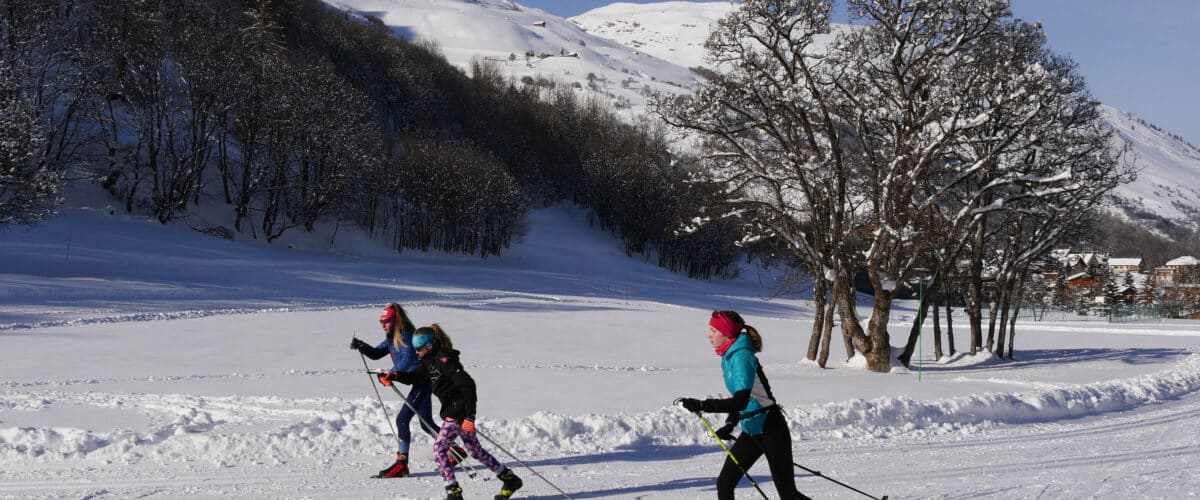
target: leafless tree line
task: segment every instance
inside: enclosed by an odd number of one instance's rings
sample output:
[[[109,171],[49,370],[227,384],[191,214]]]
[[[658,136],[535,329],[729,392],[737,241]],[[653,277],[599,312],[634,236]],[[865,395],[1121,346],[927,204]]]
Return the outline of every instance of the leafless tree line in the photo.
[[[829,21],[831,2],[819,0],[747,0],[721,22],[705,46],[717,77],[692,96],[662,101],[658,111],[670,123],[696,132],[707,140],[703,161],[710,181],[724,187],[723,211],[743,217],[746,241],[776,237],[813,273],[816,314],[809,357],[824,363],[835,315],[849,348],[866,356],[870,370],[884,372],[891,368],[888,325],[894,299],[900,286],[917,282],[934,297],[921,306],[936,311],[943,298],[961,293],[969,321],[969,353],[985,349],[1011,357],[1015,309],[1032,268],[1053,246],[1078,230],[1113,187],[1132,179],[1132,171],[1110,147],[1110,133],[1073,62],[1048,51],[1041,27],[1013,18],[1005,1],[951,0],[942,2],[851,0],[848,7],[861,26],[832,30]],[[854,273],[866,274],[874,308],[865,322],[857,316]],[[916,338],[911,334],[900,362],[909,363]]]
[[[402,41],[378,21],[351,16],[316,0],[280,2],[260,0],[0,0],[0,70],[0,222],[34,222],[52,214],[64,179],[98,182],[127,212],[148,213],[163,223],[191,216],[200,205],[216,203],[227,209],[227,234],[274,240],[290,230],[312,231],[321,220],[353,223],[400,249],[452,251],[496,256],[524,232],[523,217],[532,204],[569,200],[594,209],[601,226],[623,237],[629,252],[657,255],[661,265],[703,277],[724,272],[736,252],[731,242],[675,232],[679,220],[712,192],[684,183],[687,167],[669,156],[663,133],[648,123],[631,125],[619,122],[606,103],[580,98],[567,86],[519,85],[480,63],[469,76],[446,62],[434,45]]]

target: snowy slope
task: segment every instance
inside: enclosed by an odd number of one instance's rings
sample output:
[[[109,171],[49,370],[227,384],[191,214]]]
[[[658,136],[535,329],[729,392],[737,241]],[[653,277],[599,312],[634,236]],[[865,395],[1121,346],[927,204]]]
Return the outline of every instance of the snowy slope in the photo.
[[[687,69],[605,38],[589,34],[565,19],[506,0],[327,0],[331,5],[379,19],[399,36],[412,40],[428,40],[436,42],[450,63],[468,72],[474,59],[495,63],[501,72],[518,80],[523,77],[542,78],[575,88],[582,94],[606,98],[622,109],[634,108],[639,111],[644,108],[646,96],[651,92],[680,92],[694,84],[695,76]]]
[[[430,463],[430,437],[414,433],[412,478],[382,481],[365,477],[392,461],[392,434],[358,355],[346,347],[352,334],[372,341],[382,338],[375,320],[383,303],[399,299],[418,324],[439,323],[451,334],[480,390],[480,430],[575,498],[710,498],[722,454],[695,417],[669,405],[675,396],[723,396],[718,364],[704,335],[709,308],[737,308],[763,333],[766,348],[759,358],[789,418],[796,462],[868,492],[893,498],[1178,498],[1200,490],[1200,478],[1190,472],[1200,455],[1200,436],[1192,429],[1200,411],[1200,329],[1196,322],[1114,324],[1065,321],[1018,324],[1017,362],[962,355],[931,360],[932,340],[925,336],[914,369],[868,374],[858,360],[843,364],[838,344],[825,371],[802,359],[811,325],[811,303],[793,299],[760,300],[770,287],[751,272],[739,281],[691,281],[623,255],[619,241],[586,225],[586,214],[557,207],[532,211],[528,236],[500,261],[439,254],[391,254],[352,234],[293,243],[297,250],[221,240],[182,228],[98,210],[74,209],[43,225],[0,233],[0,477],[0,498],[190,497],[219,498],[440,498],[443,484]],[[559,493],[495,446],[488,446],[527,480],[519,498],[557,498]],[[856,494],[798,469],[798,486],[815,498],[855,498]],[[488,498],[499,486],[459,474],[468,498]],[[398,410],[397,396],[382,388],[390,416]],[[750,471],[771,492],[764,464]],[[911,304],[900,303],[896,321],[911,319]],[[892,327],[896,340],[909,326],[899,323]],[[738,498],[758,497],[744,484]]]
[[[730,1],[706,2],[669,1],[644,4],[618,2],[597,8],[569,19],[589,33],[616,41],[624,45],[684,67],[703,66],[705,53],[704,44],[715,22],[733,10],[737,6]]]
[[[1138,179],[1118,189],[1116,195],[1124,199],[1128,215],[1136,219],[1139,212],[1147,212],[1177,224],[1200,229],[1200,150],[1177,137],[1150,124],[1133,115],[1105,105],[1104,111],[1110,124],[1117,133],[1116,143],[1119,148],[1127,144],[1131,147],[1130,158],[1139,169]]]
[[[1105,105],[1104,111],[1110,124],[1118,133],[1113,146],[1120,148],[1128,144],[1132,147],[1129,158],[1141,171],[1135,182],[1119,187],[1114,194],[1118,199],[1115,211],[1151,229],[1158,227],[1161,220],[1200,231],[1200,150],[1165,131],[1149,125],[1132,115]],[[703,64],[703,44],[716,21],[736,6],[728,2],[692,2],[674,1],[644,4],[616,3],[595,9],[575,17],[570,20],[596,36],[602,36],[682,66],[689,67]],[[843,25],[835,25],[835,29],[848,29]]]

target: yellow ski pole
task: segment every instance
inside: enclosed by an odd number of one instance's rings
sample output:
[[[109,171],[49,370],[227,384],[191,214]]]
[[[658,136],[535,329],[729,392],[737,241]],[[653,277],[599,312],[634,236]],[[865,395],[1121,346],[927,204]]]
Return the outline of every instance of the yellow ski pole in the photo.
[[[764,499],[769,499],[755,480],[750,476],[748,472],[738,461],[724,441],[718,436],[715,430],[703,415],[699,412],[693,412],[704,425],[707,429],[710,435],[719,443],[726,453],[729,458],[756,489]],[[680,405],[682,398],[674,400],[675,405]]]

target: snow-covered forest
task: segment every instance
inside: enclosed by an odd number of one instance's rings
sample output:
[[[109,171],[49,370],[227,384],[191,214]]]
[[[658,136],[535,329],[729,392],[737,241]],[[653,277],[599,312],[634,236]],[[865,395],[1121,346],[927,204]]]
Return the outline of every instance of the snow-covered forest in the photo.
[[[182,221],[224,238],[275,240],[288,231],[311,231],[320,220],[358,226],[399,250],[437,250],[495,256],[523,233],[522,217],[530,207],[566,199],[594,209],[600,225],[622,235],[631,253],[653,252],[662,265],[701,277],[719,273],[732,262],[732,244],[673,232],[679,221],[705,199],[707,190],[684,185],[684,165],[671,159],[660,130],[619,122],[607,105],[566,88],[549,88],[509,81],[482,61],[467,75],[446,62],[434,45],[407,42],[376,21],[332,8],[320,2],[194,1],[155,2],[10,0],[5,2],[3,62],[5,125],[7,135],[5,156],[15,170],[0,207],[0,221],[27,222],[46,216],[57,201],[60,184],[69,179],[95,183],[107,189],[125,213],[148,213],[162,222]]]

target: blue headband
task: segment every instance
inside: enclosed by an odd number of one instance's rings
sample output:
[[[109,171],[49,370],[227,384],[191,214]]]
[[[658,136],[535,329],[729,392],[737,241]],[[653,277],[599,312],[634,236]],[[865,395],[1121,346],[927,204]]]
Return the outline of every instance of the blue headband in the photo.
[[[433,344],[436,336],[432,333],[421,333],[413,336],[412,339],[412,343],[413,349],[420,349]]]

